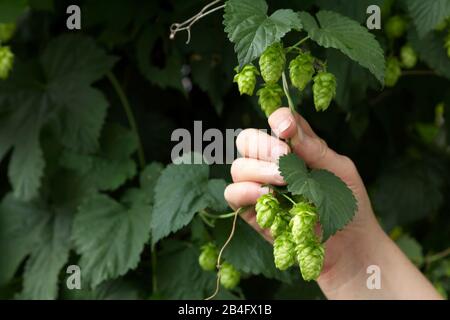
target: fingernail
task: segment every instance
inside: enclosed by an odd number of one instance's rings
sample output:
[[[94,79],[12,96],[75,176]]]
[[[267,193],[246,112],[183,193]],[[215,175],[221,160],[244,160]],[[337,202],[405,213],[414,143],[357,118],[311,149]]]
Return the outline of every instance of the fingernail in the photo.
[[[276,131],[277,136],[279,136],[283,133],[290,127],[291,123],[292,123],[290,118],[284,120],[277,126]]]
[[[274,147],[271,151],[271,157],[274,161],[278,161],[279,158],[287,154],[288,154],[288,150],[284,147],[279,145],[275,146]]]
[[[261,187],[259,193],[260,191],[260,196],[264,195],[269,193],[270,191],[268,187]]]

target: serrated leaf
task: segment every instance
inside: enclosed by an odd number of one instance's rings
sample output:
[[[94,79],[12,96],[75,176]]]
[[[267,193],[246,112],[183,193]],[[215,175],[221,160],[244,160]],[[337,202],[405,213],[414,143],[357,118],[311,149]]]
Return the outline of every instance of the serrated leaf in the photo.
[[[128,208],[108,196],[97,194],[86,200],[80,207],[74,221],[73,238],[77,252],[81,255],[80,266],[91,287],[94,288],[102,282],[123,275],[128,271],[136,267],[139,261],[142,250],[149,237],[150,231],[150,225],[151,207],[141,204]]]
[[[382,83],[384,83],[385,61],[383,50],[373,34],[371,34],[368,30],[352,19],[331,11],[319,11],[316,16],[318,20],[318,24],[315,20],[313,16],[306,12],[302,12],[299,14],[305,29],[310,37],[321,46],[328,48],[334,48],[339,50],[350,58],[369,70]]]
[[[421,267],[424,261],[424,255],[423,257],[422,247],[415,239],[408,235],[402,235],[396,242],[396,243],[405,254],[417,267]]]
[[[450,1],[446,0],[409,0],[404,2],[412,18],[416,27],[418,33],[421,38],[431,31],[439,24],[443,21],[450,16]]]
[[[289,9],[282,9],[275,12],[269,17],[267,14],[268,8],[267,4],[265,0],[227,0],[225,7],[224,20],[225,30],[231,42],[235,43],[235,49],[241,67],[251,62],[262,54],[265,49],[272,44],[278,41],[287,33],[293,29],[300,30],[302,27],[302,23],[297,14]]]
[[[288,190],[295,195],[302,195],[314,203],[318,210],[323,233],[323,241],[325,241],[331,236],[343,228],[351,221],[357,209],[356,200],[351,190],[347,187],[345,183],[331,172],[324,170],[315,170],[308,172],[303,160],[294,154],[290,154],[279,159],[280,172],[288,185]]]
[[[408,38],[415,51],[419,54],[421,59],[438,74],[442,75],[450,79],[450,60],[444,47],[444,41],[445,35],[440,34],[436,32],[431,32],[422,38],[421,39],[416,31],[412,31],[408,34]]]
[[[298,274],[298,270],[291,269],[294,272],[282,272],[275,267],[273,255],[273,247],[265,239],[246,223],[239,218],[233,238],[223,253],[224,259],[233,265],[239,270],[245,273],[256,275],[264,275],[265,277],[277,279],[284,282],[292,282]],[[231,221],[218,221],[213,231],[216,241],[219,247],[223,245],[227,239],[231,231],[232,225]]]
[[[144,169],[140,175],[140,186],[141,188],[145,193],[151,203],[153,203],[154,197],[154,192],[155,186],[164,168],[162,164],[155,162],[153,162]]]
[[[219,179],[212,179],[208,181],[208,185],[207,187],[208,191],[206,195],[208,200],[208,206],[209,208],[218,212],[223,212],[229,207],[224,197],[224,192],[227,184],[225,180]]]
[[[189,223],[196,212],[207,207],[208,200],[205,196],[205,189],[208,183],[209,169],[208,165],[193,165],[185,164],[177,165],[171,164],[161,174],[155,187],[154,206],[152,216],[152,242],[155,243],[169,234],[178,230]]]
[[[23,290],[19,297],[22,299],[44,300],[55,299],[58,295],[58,281],[61,268],[65,265],[69,258],[69,253],[71,245],[70,240],[70,236],[73,216],[71,212],[55,212],[49,219],[48,223],[42,231],[41,240],[33,245],[37,246],[33,250],[25,266],[23,285]]]

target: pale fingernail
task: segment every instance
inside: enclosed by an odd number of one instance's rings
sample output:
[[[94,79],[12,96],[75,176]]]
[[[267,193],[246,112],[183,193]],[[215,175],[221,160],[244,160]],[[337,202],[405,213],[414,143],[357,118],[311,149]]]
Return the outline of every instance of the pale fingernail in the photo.
[[[286,118],[288,119],[283,120],[277,127],[275,131],[276,131],[275,133],[279,136],[287,130],[290,126],[292,122],[290,118]]]
[[[279,145],[276,146],[275,145],[271,151],[271,159],[272,157],[273,161],[278,162],[278,159],[283,156],[287,154],[288,154],[288,150],[284,147]]]
[[[271,190],[267,187],[261,187],[259,191],[259,192],[261,196],[269,193],[270,191]]]

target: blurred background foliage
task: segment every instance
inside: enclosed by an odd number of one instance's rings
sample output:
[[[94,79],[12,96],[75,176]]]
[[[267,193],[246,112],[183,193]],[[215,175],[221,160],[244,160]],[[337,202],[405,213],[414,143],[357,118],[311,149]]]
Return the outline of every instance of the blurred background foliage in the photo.
[[[15,152],[6,154],[0,163],[0,193],[5,197],[1,209],[0,240],[3,244],[0,266],[0,297],[5,298],[123,299],[146,298],[202,298],[214,287],[214,274],[204,275],[197,265],[198,247],[204,239],[204,226],[197,217],[189,227],[158,246],[158,292],[152,292],[151,249],[147,243],[139,260],[122,270],[115,270],[94,289],[66,290],[63,285],[55,292],[57,279],[65,281],[67,275],[60,267],[77,261],[79,252],[61,250],[62,260],[40,254],[35,238],[11,239],[5,230],[9,219],[22,219],[19,225],[40,224],[49,219],[58,220],[42,227],[61,230],[49,241],[55,246],[71,246],[62,211],[71,216],[87,193],[102,191],[125,206],[127,190],[139,186],[140,161],[136,151],[141,142],[147,162],[170,163],[172,130],[184,127],[192,132],[194,120],[203,120],[203,128],[267,128],[267,123],[254,98],[240,96],[232,81],[237,62],[232,45],[223,31],[221,13],[212,14],[198,22],[192,29],[192,41],[186,46],[186,34],[178,34],[174,41],[169,39],[169,26],[192,16],[208,2],[203,0],[182,1],[96,0],[72,1],[32,0],[0,1],[0,22],[16,21],[18,29],[10,44],[16,56],[15,68],[10,80],[0,83],[0,144],[11,135],[15,136]],[[412,70],[406,70],[394,88],[381,88],[369,73],[336,51],[310,47],[316,55],[325,59],[338,81],[338,93],[335,101],[326,113],[315,113],[310,92],[295,98],[299,112],[305,116],[317,132],[332,148],[354,160],[369,190],[375,211],[383,227],[443,294],[450,292],[448,248],[450,244],[450,150],[448,144],[450,140],[450,61],[443,47],[445,32],[436,32],[422,39],[417,38],[415,19],[405,1],[359,0],[334,1],[320,0],[278,0],[269,2],[270,10],[285,8],[314,12],[320,9],[334,10],[365,24],[367,5],[378,4],[383,7],[383,21],[393,14],[405,15],[410,22],[405,36],[390,44],[381,30],[374,32],[388,55],[398,55],[399,48],[406,42],[412,43],[420,58],[419,64]],[[266,270],[260,256],[270,249],[242,223],[237,237],[242,237],[241,247],[227,258],[246,274],[237,293],[222,291],[221,298],[323,299],[317,285],[303,283],[296,274],[284,279]],[[30,187],[14,188],[22,175],[35,175],[39,157],[28,151],[20,155],[21,145],[26,149],[37,137],[44,152],[46,165],[38,199],[21,203],[10,192],[27,196]],[[94,100],[75,100],[92,89],[101,91],[105,98],[96,101],[105,110],[101,115],[89,107],[84,113],[47,110],[54,108],[48,101],[66,99],[80,103]],[[119,97],[108,79],[109,69],[114,74],[128,98],[137,122],[140,142],[127,130],[130,126]],[[76,2],[82,9],[82,31],[66,30],[66,7]],[[77,50],[91,52],[95,67],[86,68],[70,55]],[[228,165],[216,165],[211,168],[211,177],[230,181]],[[51,83],[41,97],[29,89],[34,78]],[[68,134],[65,130],[78,115],[81,127],[93,129],[85,134],[82,129]],[[37,278],[46,276],[45,265],[54,268],[55,279],[36,285]],[[8,166],[13,157],[22,157],[14,174]],[[217,237],[226,237],[229,225],[216,227]],[[11,108],[15,109],[20,125],[12,126]],[[59,214],[40,218],[40,210],[49,210]],[[67,44],[54,42],[60,35],[68,35]],[[298,36],[294,33],[285,39],[294,43]],[[41,120],[45,117],[45,125],[33,129]],[[24,262],[29,253],[34,261]],[[153,203],[141,203],[143,210]],[[52,51],[47,46],[53,43],[57,48]],[[36,274],[26,275],[30,267]],[[12,108],[8,101],[18,102]],[[14,257],[10,251],[22,253]]]

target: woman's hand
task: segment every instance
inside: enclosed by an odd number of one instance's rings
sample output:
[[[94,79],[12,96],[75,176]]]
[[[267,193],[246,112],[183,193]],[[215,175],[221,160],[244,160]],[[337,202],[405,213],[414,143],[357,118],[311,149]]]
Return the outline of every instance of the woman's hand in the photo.
[[[281,108],[272,114],[269,120],[270,127],[279,139],[255,129],[244,130],[238,137],[236,142],[238,151],[243,157],[236,160],[232,165],[231,172],[234,183],[228,186],[225,192],[225,198],[233,209],[254,204],[261,195],[269,192],[268,188],[263,188],[262,184],[286,185],[278,169],[278,158],[292,151],[303,159],[310,168],[327,169],[342,179],[353,192],[357,199],[358,210],[352,222],[327,241],[324,267],[318,282],[326,296],[330,298],[381,298],[394,297],[404,298],[420,296],[420,291],[416,296],[411,292],[400,290],[398,294],[372,291],[366,286],[366,281],[369,276],[366,272],[368,266],[375,265],[388,267],[392,275],[387,277],[382,273],[382,279],[386,280],[385,286],[395,286],[391,281],[399,280],[400,287],[408,285],[408,277],[405,284],[400,281],[405,272],[398,266],[403,266],[412,273],[408,276],[415,277],[417,285],[427,293],[426,297],[439,298],[434,289],[386,235],[380,227],[374,215],[366,189],[353,162],[347,157],[339,154],[329,148],[326,143],[315,134],[304,118],[297,114],[293,115],[288,108]],[[268,241],[272,241],[269,230],[263,230],[257,225],[255,211],[248,211],[242,216],[250,225],[263,234]],[[389,255],[393,255],[399,265],[392,266]],[[292,150],[280,139],[291,141]],[[400,277],[395,279],[398,272]],[[403,297],[399,293],[405,293]]]

